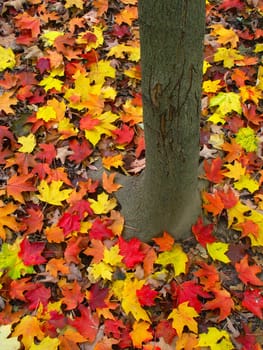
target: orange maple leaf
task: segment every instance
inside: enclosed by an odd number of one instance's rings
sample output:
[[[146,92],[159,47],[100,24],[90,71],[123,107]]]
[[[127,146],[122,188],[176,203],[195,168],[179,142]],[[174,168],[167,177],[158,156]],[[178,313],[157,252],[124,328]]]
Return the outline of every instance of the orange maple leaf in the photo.
[[[7,181],[7,185],[6,188],[8,196],[12,196],[13,198],[19,202],[24,204],[25,202],[23,197],[22,192],[33,191],[37,190],[36,189],[36,188],[31,182],[27,181],[32,178],[32,174],[29,174],[25,175],[14,175]]]
[[[15,216],[10,216],[10,214],[13,214],[18,207],[18,206],[10,202],[11,203],[8,203],[3,207],[0,208],[0,236],[4,241],[6,238],[6,232],[4,228],[4,227],[8,227],[10,229],[14,231],[19,231],[21,226],[20,225],[16,220]]]
[[[86,248],[83,252],[85,255],[92,256],[93,258],[91,263],[98,263],[103,260],[104,254],[104,245],[101,240],[92,239],[91,242],[91,247]]]
[[[138,18],[138,11],[136,6],[127,6],[118,14],[116,16],[115,22],[120,25],[122,23],[126,23],[131,26],[133,21]]]
[[[238,274],[239,279],[245,284],[247,285],[249,283],[253,285],[259,286],[263,286],[263,281],[256,276],[256,274],[261,273],[261,267],[255,264],[253,265],[249,265],[248,262],[248,255],[246,254],[242,260],[238,263],[235,264],[235,267]]]
[[[102,178],[102,182],[103,188],[104,188],[106,192],[111,193],[117,191],[120,187],[121,189],[122,185],[114,183],[114,178],[115,180],[116,173],[112,173],[108,176],[106,172],[103,172]]]
[[[153,240],[158,246],[159,244],[159,249],[162,253],[162,251],[167,251],[171,250],[174,244],[174,240],[173,237],[166,232],[163,232],[163,236],[161,237],[153,238]]]
[[[4,92],[0,97],[0,110],[1,110],[8,114],[14,114],[14,109],[10,106],[12,105],[16,105],[18,101],[16,97],[12,97],[13,95],[13,91],[9,91],[11,92]]]
[[[230,315],[231,314],[231,310],[234,309],[234,303],[229,292],[224,289],[213,289],[212,291],[215,296],[216,297],[212,300],[207,302],[203,305],[203,309],[206,310],[212,310],[219,309],[219,316],[218,321],[220,322]]]
[[[204,200],[208,202],[208,203],[203,204],[203,208],[207,210],[209,212],[213,213],[215,216],[221,213],[224,208],[224,204],[221,199],[221,198],[217,192],[213,194],[207,193],[209,192],[204,192],[203,195]]]
[[[221,183],[224,177],[223,173],[221,169],[223,162],[221,158],[220,157],[216,157],[218,158],[213,159],[210,164],[205,158],[204,163],[204,165],[205,175],[208,180],[214,183]]]
[[[94,0],[93,2],[93,6],[97,9],[97,13],[98,17],[102,16],[108,9],[108,0]]]

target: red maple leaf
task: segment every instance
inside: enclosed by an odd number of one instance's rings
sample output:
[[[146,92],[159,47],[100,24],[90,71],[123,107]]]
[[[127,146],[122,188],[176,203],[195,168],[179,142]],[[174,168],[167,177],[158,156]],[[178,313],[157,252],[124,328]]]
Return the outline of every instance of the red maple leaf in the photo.
[[[236,8],[240,10],[242,10],[244,8],[245,4],[243,1],[239,0],[223,0],[221,4],[219,5],[218,10],[228,10],[232,8]]]
[[[35,283],[31,282],[31,277],[25,277],[27,278],[22,278],[18,280],[13,280],[10,285],[9,294],[12,299],[17,299],[22,301],[26,301],[25,295],[24,294],[25,292],[30,290],[35,289]]]
[[[156,296],[157,298],[158,292],[152,289],[151,289],[149,285],[144,285],[141,289],[137,290],[136,289],[136,294],[139,301],[142,306],[153,306],[156,304],[155,300]]]
[[[218,157],[214,159],[209,163],[207,160],[204,160],[204,167],[206,178],[210,181],[214,183],[219,183],[223,181],[224,176],[221,169],[222,167],[223,162],[221,158],[219,157]]]
[[[69,213],[78,215],[79,218],[82,219],[85,217],[85,213],[87,213],[90,215],[94,214],[93,213],[93,210],[91,209],[90,204],[87,200],[83,199],[80,200],[75,202],[74,202],[70,208],[68,210]]]
[[[112,319],[107,319],[104,321],[104,325],[105,329],[104,331],[106,336],[111,337],[113,336],[115,339],[119,339],[121,336],[122,331],[126,328],[126,327],[122,321],[122,320],[115,319],[111,320]]]
[[[50,63],[50,59],[45,57],[40,57],[37,62],[36,66],[39,70],[42,75],[45,71],[49,71],[51,67]]]
[[[79,253],[85,248],[87,247],[88,239],[87,237],[77,237],[73,236],[67,241],[67,245],[64,254],[65,259],[67,263],[74,262],[72,263],[79,264],[80,262]]]
[[[69,142],[69,146],[70,148],[73,152],[73,154],[69,156],[69,159],[77,164],[79,164],[92,154],[93,150],[91,147],[89,142],[85,139],[80,139],[79,141],[75,139],[74,139]]]
[[[259,279],[256,275],[256,274],[261,273],[261,267],[255,264],[253,265],[249,265],[248,262],[248,255],[246,254],[242,260],[238,263],[235,264],[236,271],[238,272],[238,276],[239,278],[243,283],[247,285],[249,283],[253,285],[259,286],[263,286],[263,281]]]
[[[241,349],[245,350],[246,349],[257,350],[256,345],[256,336],[253,334],[252,333],[251,329],[249,329],[248,325],[244,324],[243,325],[243,334],[240,335],[236,338],[235,339],[238,343],[242,345],[244,347]]]
[[[109,220],[104,220],[104,221],[98,218],[96,218],[92,225],[92,226],[89,232],[89,235],[91,239],[102,240],[113,237],[113,233],[111,229],[108,228],[108,226],[112,224],[111,223]]]
[[[56,149],[54,145],[50,143],[51,144],[39,144],[39,147],[43,150],[36,153],[35,158],[40,160],[43,162],[45,162],[50,165],[56,157],[57,153]]]
[[[27,237],[25,237],[20,244],[20,250],[18,254],[19,256],[23,261],[26,266],[36,265],[45,263],[46,259],[40,254],[42,254],[45,247],[45,242],[30,242]]]
[[[216,191],[224,205],[225,210],[226,209],[229,209],[235,206],[238,202],[238,197],[231,187],[230,187],[226,190],[218,190]]]
[[[80,228],[80,219],[78,215],[65,212],[58,222],[58,226],[63,229],[63,234],[64,232],[65,237],[70,233],[74,231],[78,231]]]
[[[89,299],[88,297],[90,307],[92,311],[95,311],[97,307],[98,308],[103,308],[107,306],[106,302],[105,304],[105,299],[107,298],[109,291],[109,289],[105,287],[106,288],[100,288],[100,287],[99,283],[94,283],[96,284],[93,284],[89,292]]]
[[[119,237],[119,241],[120,253],[123,257],[123,261],[128,268],[132,268],[138,263],[142,262],[145,256],[145,255],[146,254],[141,251],[141,242],[138,238],[133,238],[129,241],[124,240],[122,237]]]
[[[263,310],[263,300],[262,291],[259,289],[256,289],[252,290],[247,290],[244,292],[244,296],[242,302],[242,306],[246,308],[250,311],[256,316],[261,319],[263,319],[262,308]]]
[[[200,297],[207,298],[211,298],[211,296],[208,292],[204,291],[203,287],[201,285],[197,284],[193,281],[187,281],[181,284],[177,284],[174,280],[172,283],[171,281],[171,286],[172,296],[175,301],[176,305],[177,306],[182,303],[186,301],[190,302],[189,303],[189,306],[193,307],[198,313],[200,313],[202,306],[202,304],[199,298]]]
[[[132,140],[134,136],[134,132],[132,128],[130,128],[125,124],[124,124],[121,126],[122,127],[112,131],[112,134],[116,136],[115,140],[117,144],[129,144]]]
[[[158,324],[155,331],[155,334],[157,338],[163,337],[164,341],[168,344],[171,344],[174,338],[177,334],[176,330],[172,327],[172,321],[168,320],[162,319]]]
[[[28,305],[29,310],[35,310],[39,307],[41,302],[44,307],[47,306],[51,297],[51,292],[50,288],[45,287],[42,283],[34,283],[34,289],[32,289],[26,292],[25,295],[26,300],[29,302],[29,307]]]
[[[44,216],[42,210],[37,206],[33,206],[35,207],[27,208],[26,211],[26,216],[23,217],[21,221],[26,227],[26,229],[24,233],[29,234],[31,234],[41,230],[43,226],[43,222]]]
[[[99,324],[99,320],[96,314],[92,314],[90,307],[85,306],[81,304],[78,308],[78,309],[81,315],[73,320],[69,320],[69,324],[76,328],[83,337],[87,338],[87,340],[91,343],[95,340],[98,330]]]
[[[205,247],[207,243],[213,243],[216,239],[212,234],[214,228],[214,224],[210,223],[212,224],[203,225],[203,220],[200,216],[196,222],[197,223],[192,226],[192,231],[195,236],[197,241],[203,246]]]

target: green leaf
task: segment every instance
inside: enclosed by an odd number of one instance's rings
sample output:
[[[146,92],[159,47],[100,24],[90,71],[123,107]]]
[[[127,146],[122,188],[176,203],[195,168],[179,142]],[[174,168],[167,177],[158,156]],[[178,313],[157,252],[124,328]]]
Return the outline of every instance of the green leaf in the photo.
[[[246,128],[240,128],[237,134],[236,135],[236,142],[248,152],[252,152],[257,151],[258,147],[258,138],[257,138],[253,129],[249,127],[244,127]]]

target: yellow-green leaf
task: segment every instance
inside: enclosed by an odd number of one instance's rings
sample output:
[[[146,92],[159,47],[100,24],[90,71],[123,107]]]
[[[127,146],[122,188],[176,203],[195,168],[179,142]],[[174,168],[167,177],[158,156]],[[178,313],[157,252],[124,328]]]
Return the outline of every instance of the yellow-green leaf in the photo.
[[[252,152],[257,151],[258,147],[258,138],[257,138],[253,129],[249,127],[243,127],[245,128],[240,128],[237,134],[236,133],[236,137],[235,141],[248,152]]]
[[[252,179],[248,174],[246,175],[242,175],[238,181],[234,183],[234,187],[238,190],[246,189],[251,193],[253,193],[259,189],[259,184],[256,180]]]
[[[217,49],[217,51],[214,56],[214,61],[216,62],[223,61],[223,64],[225,68],[231,68],[235,65],[235,61],[238,60],[243,60],[244,58],[244,56],[239,53],[236,49],[232,48],[229,48],[221,47]]]

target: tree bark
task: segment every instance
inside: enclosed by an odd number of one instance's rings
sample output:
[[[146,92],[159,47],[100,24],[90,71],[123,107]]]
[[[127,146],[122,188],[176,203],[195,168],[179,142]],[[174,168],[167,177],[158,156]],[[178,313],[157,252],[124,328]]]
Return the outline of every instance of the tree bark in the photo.
[[[165,230],[171,234],[177,239],[185,238],[190,235],[191,225],[195,222],[201,208],[198,184],[199,138],[203,52],[203,42],[205,23],[205,0],[139,0],[139,17],[141,49],[143,112],[146,147],[146,171],[138,178],[132,179],[125,189],[120,194],[120,200],[124,214],[127,218],[126,237],[136,236],[146,241]]]

